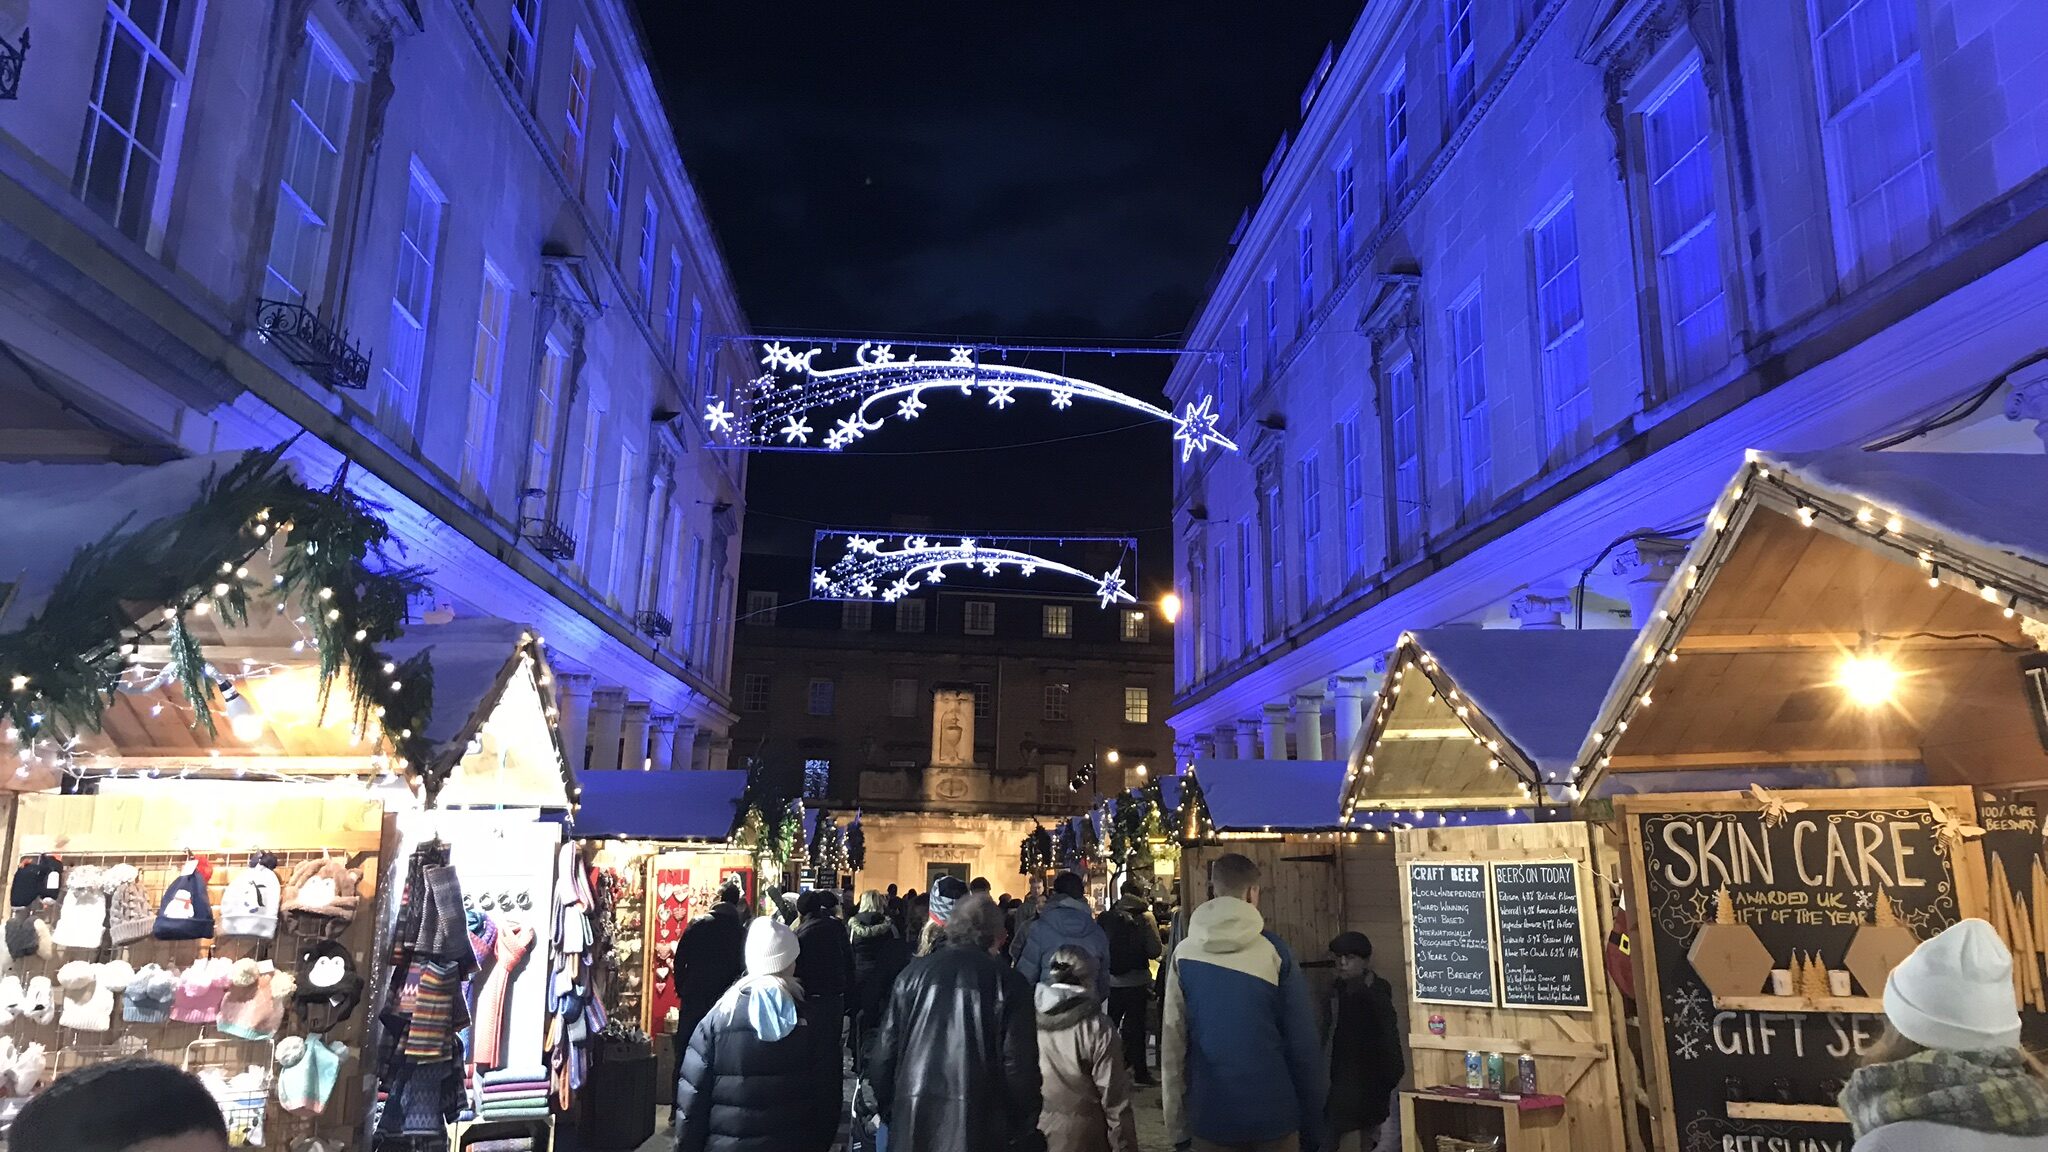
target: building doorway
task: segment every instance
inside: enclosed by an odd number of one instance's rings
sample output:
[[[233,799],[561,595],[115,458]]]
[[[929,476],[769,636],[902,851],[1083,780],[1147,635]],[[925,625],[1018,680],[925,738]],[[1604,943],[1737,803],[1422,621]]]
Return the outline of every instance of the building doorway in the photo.
[[[970,869],[967,863],[946,863],[928,862],[926,866],[926,890],[930,891],[940,877],[951,876],[966,882],[970,879]]]

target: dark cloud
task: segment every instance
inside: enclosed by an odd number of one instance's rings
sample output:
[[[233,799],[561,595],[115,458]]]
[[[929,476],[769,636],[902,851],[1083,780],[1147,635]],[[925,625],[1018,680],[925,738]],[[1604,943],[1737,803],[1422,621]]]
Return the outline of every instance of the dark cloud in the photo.
[[[1343,38],[1358,10],[1357,0],[937,2],[639,2],[687,163],[721,236],[743,304],[756,331],[923,333],[1022,339],[1177,341],[1226,249],[1226,239],[1280,133],[1295,126],[1298,95],[1325,43]],[[1157,528],[1168,521],[1165,432],[1149,428],[1030,449],[910,457],[756,457],[749,501],[759,511],[803,519],[875,522],[912,507],[987,530]],[[906,451],[1046,438],[1118,427],[1117,416],[967,416],[887,444]],[[1123,357],[1067,367],[1111,385],[1156,396],[1167,360]],[[1152,575],[1164,574],[1163,534],[1147,539]]]

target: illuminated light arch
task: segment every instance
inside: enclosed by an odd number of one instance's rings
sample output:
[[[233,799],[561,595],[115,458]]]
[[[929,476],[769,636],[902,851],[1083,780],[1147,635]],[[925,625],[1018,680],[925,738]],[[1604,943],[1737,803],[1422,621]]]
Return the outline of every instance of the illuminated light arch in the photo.
[[[1041,572],[1081,581],[1092,587],[1101,607],[1136,602],[1121,560],[1107,572],[1096,574],[1058,560],[1005,545],[1027,543],[1036,538],[1003,538],[989,545],[974,537],[949,537],[942,541],[927,535],[827,531],[817,534],[810,583],[811,596],[819,599],[893,602],[920,588],[945,582],[950,567],[992,578],[1008,570],[1029,579]],[[1067,543],[1104,542],[1124,545],[1127,555],[1136,542],[1127,538],[1064,538]],[[837,552],[836,558],[826,563],[827,556]]]
[[[929,406],[924,393],[955,388],[962,397],[984,396],[989,407],[1004,411],[1019,401],[1019,393],[1043,393],[1054,409],[1067,410],[1078,400],[1108,403],[1173,425],[1182,463],[1215,447],[1235,452],[1237,445],[1217,429],[1221,416],[1209,395],[1188,404],[1180,415],[1102,385],[1050,372],[983,361],[978,346],[950,346],[945,359],[921,359],[916,351],[899,357],[893,344],[868,341],[858,345],[852,366],[820,369],[813,363],[824,351],[816,347],[800,352],[776,339],[760,344],[763,372],[747,384],[735,410],[723,398],[706,405],[705,419],[719,447],[738,449],[773,448],[782,450],[839,451],[886,426],[891,416],[905,422],[917,419]],[[834,410],[845,412],[820,435],[809,419]]]

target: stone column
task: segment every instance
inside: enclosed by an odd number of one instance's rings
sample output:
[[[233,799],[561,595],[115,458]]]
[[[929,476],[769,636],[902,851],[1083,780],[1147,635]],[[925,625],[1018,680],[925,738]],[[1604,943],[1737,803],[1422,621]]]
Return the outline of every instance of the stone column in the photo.
[[[1296,746],[1299,758],[1303,760],[1323,760],[1322,718],[1323,702],[1320,693],[1302,693],[1295,697]]]
[[[648,752],[653,771],[669,771],[673,762],[673,740],[677,717],[673,714],[652,714],[648,722]]]
[[[2034,422],[2034,433],[2048,447],[2048,362],[2036,362],[2014,372],[2007,378],[2010,389],[2004,414],[2009,421]]]
[[[1553,596],[1529,591],[1510,602],[1509,611],[1521,630],[1561,630],[1564,626],[1564,615],[1572,611],[1572,602],[1569,596]]]
[[[715,737],[708,742],[708,761],[707,766],[709,770],[719,771],[728,770],[732,740],[726,737]]]
[[[1288,758],[1287,735],[1289,706],[1283,702],[1265,705],[1263,711],[1263,735],[1262,758],[1269,760],[1284,760]]]
[[[693,766],[693,758],[697,732],[696,723],[679,720],[674,729],[669,758],[669,769],[674,770],[690,770]]]
[[[1238,760],[1249,760],[1258,758],[1257,746],[1259,737],[1260,725],[1258,719],[1245,719],[1237,722],[1235,733],[1235,746]]]
[[[1211,734],[1198,734],[1192,739],[1193,755],[1196,759],[1215,759],[1217,754],[1217,746],[1215,737]]]
[[[1363,727],[1363,703],[1367,694],[1367,678],[1342,676],[1331,679],[1335,713],[1335,738],[1338,746],[1335,750],[1336,755],[1348,760],[1356,749]]]
[[[711,733],[700,731],[695,734],[690,764],[692,770],[704,771],[710,769],[710,754],[713,738]]]
[[[620,748],[626,692],[623,688],[606,687],[593,690],[590,717],[590,752],[587,767],[593,771],[615,770],[620,767]]]
[[[622,747],[620,767],[627,770],[638,771],[646,770],[648,759],[648,726],[650,710],[650,702],[635,700],[626,703],[622,719]]]
[[[1632,627],[1639,629],[1649,621],[1659,594],[1681,565],[1685,551],[1684,542],[1673,540],[1652,539],[1627,542],[1612,558],[1611,572],[1625,579],[1625,594],[1630,607]]]
[[[555,684],[557,718],[564,757],[572,770],[581,771],[586,765],[589,717],[592,691],[592,678],[589,674],[557,672],[552,673]]]

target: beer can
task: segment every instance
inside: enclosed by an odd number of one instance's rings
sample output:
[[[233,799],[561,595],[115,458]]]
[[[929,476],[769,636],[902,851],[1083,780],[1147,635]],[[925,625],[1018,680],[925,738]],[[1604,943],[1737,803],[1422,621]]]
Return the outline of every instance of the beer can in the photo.
[[[1484,1059],[1481,1053],[1475,1050],[1468,1050],[1465,1054],[1466,1088],[1479,1090],[1485,1086],[1484,1073]]]
[[[1496,1092],[1505,1092],[1506,1088],[1505,1063],[1503,1055],[1499,1052],[1487,1053],[1486,1062],[1486,1088]]]
[[[1530,1096],[1537,1094],[1537,1074],[1535,1057],[1524,1052],[1518,1059],[1518,1090],[1521,1095]]]

